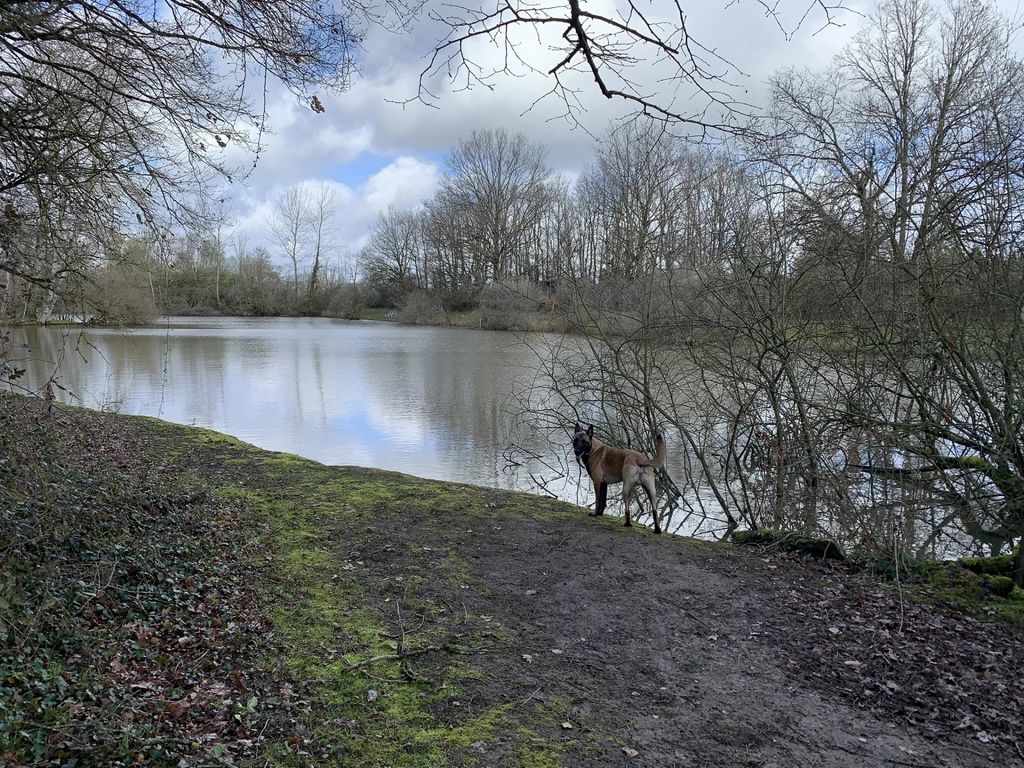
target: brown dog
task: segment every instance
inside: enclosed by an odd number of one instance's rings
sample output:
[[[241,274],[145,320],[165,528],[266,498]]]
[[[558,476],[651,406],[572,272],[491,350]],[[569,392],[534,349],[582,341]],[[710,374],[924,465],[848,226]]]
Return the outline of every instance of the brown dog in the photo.
[[[593,424],[584,429],[577,421],[573,441],[573,448],[576,459],[587,471],[594,485],[596,497],[595,516],[602,515],[606,506],[608,484],[623,482],[622,496],[625,509],[625,526],[631,526],[630,507],[630,495],[635,485],[639,482],[651,502],[655,533],[661,533],[656,501],[655,469],[664,465],[667,454],[666,444],[660,434],[655,435],[656,453],[652,460],[635,450],[612,447],[595,438]]]

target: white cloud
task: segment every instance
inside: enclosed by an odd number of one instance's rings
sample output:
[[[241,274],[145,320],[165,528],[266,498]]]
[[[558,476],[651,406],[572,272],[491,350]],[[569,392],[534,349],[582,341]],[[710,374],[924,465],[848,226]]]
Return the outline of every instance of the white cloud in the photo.
[[[368,209],[378,213],[385,210],[392,205],[403,208],[413,208],[432,194],[436,188],[440,177],[440,170],[437,165],[419,160],[410,156],[402,156],[369,178],[363,186],[363,199]]]
[[[389,205],[415,206],[435,190],[440,172],[436,158],[473,130],[502,127],[547,145],[551,167],[574,179],[592,158],[593,138],[560,118],[565,107],[554,95],[535,103],[553,84],[542,72],[558,61],[558,53],[549,46],[559,40],[559,29],[516,32],[519,56],[542,73],[519,66],[518,77],[496,77],[493,89],[478,87],[468,91],[444,77],[433,78],[428,85],[438,96],[434,108],[415,101],[400,103],[416,96],[419,75],[443,30],[423,15],[420,25],[400,36],[372,26],[365,41],[360,74],[349,92],[336,95],[318,94],[327,111],[316,115],[307,104],[280,87],[272,87],[268,99],[268,123],[272,128],[256,168],[233,188],[233,202],[240,229],[258,234],[269,207],[268,201],[288,187],[321,180],[338,184],[344,195],[342,239],[346,247],[356,248],[364,242],[374,217]],[[864,23],[864,13],[874,6],[871,0],[852,0],[833,16],[836,24],[822,28],[824,18],[819,6],[809,0],[785,0],[779,5],[781,26],[790,32],[810,10],[799,29],[790,38],[755,0],[685,3],[688,30],[698,42],[735,65],[733,95],[756,105],[764,99],[767,81],[774,72],[786,66],[824,67]],[[567,81],[580,89],[581,121],[593,135],[603,134],[610,121],[630,112],[628,105],[602,98],[588,73],[576,73]],[[479,41],[473,44],[478,64],[499,68],[504,61],[505,49]],[[623,0],[589,0],[588,9],[613,15],[628,8]],[[632,70],[654,90],[664,91],[665,85],[656,83],[657,67]],[[654,2],[645,10],[651,19],[675,4]],[[1016,5],[1004,0],[997,5],[1010,16],[1017,14]],[[679,90],[680,103],[691,95],[686,87]]]
[[[378,214],[390,205],[413,208],[432,195],[440,176],[438,165],[409,156],[397,158],[355,188],[334,180],[312,177],[287,185],[276,184],[267,188],[262,195],[247,194],[236,202],[236,215],[230,236],[244,236],[249,247],[265,246],[281,264],[280,254],[275,254],[267,223],[274,212],[274,202],[291,188],[306,188],[313,192],[324,185],[333,191],[336,206],[334,250],[338,256],[358,251],[366,242],[371,225]]]

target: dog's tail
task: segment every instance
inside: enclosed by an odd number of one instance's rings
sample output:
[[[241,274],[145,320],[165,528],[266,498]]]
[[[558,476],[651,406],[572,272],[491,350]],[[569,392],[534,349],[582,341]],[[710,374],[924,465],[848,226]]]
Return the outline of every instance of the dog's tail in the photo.
[[[656,453],[651,463],[652,466],[659,468],[664,466],[667,456],[667,449],[666,444],[661,433],[657,433],[655,436]]]

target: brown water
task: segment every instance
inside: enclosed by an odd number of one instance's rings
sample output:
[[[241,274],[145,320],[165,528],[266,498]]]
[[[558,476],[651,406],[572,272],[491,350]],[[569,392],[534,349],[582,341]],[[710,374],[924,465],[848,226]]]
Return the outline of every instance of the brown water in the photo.
[[[587,487],[581,492],[568,445],[537,435],[515,436],[536,457],[513,469],[504,458],[516,409],[511,395],[515,382],[529,376],[538,358],[526,343],[512,333],[300,318],[172,318],[157,327],[127,330],[46,327],[15,329],[14,355],[28,371],[21,383],[37,390],[51,375],[64,388],[56,391],[61,400],[97,409],[154,416],[178,423],[208,427],[268,449],[291,452],[328,464],[378,467],[425,477],[496,487],[537,490],[537,478],[550,483],[548,490],[570,501],[591,499]],[[548,465],[570,466],[573,471],[558,478]]]

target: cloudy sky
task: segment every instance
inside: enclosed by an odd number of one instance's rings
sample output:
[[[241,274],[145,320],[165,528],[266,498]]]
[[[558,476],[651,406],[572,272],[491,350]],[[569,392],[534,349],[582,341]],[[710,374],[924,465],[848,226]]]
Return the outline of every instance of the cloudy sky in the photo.
[[[475,129],[504,127],[547,145],[550,165],[571,179],[589,163],[595,136],[626,111],[622,104],[605,101],[584,77],[575,82],[583,88],[582,129],[561,118],[565,105],[553,96],[534,104],[552,85],[549,79],[518,66],[518,77],[497,77],[491,89],[480,87],[467,91],[441,76],[430,83],[438,97],[432,106],[420,102],[400,103],[416,97],[418,78],[444,29],[425,18],[410,31],[400,35],[376,28],[368,31],[359,73],[345,94],[320,96],[326,111],[318,115],[304,102],[284,90],[272,90],[268,103],[270,134],[255,170],[230,189],[229,215],[251,244],[269,244],[265,223],[275,198],[294,185],[331,184],[338,200],[336,256],[341,259],[364,244],[374,218],[391,204],[413,207],[432,194],[442,174],[447,150]],[[811,0],[779,0],[780,19],[768,19],[758,0],[683,0],[690,36],[730,61],[738,71],[730,75],[735,96],[757,105],[763,100],[767,78],[782,66],[824,67],[864,22],[861,14],[873,6],[873,2],[847,1],[828,27],[822,10],[813,8],[800,24]],[[524,33],[517,37],[519,55],[539,69],[550,69],[560,58],[545,41]],[[473,49],[473,59],[484,66],[501,64],[504,51],[482,42]],[[586,7],[612,14],[621,0],[589,0]],[[1021,15],[1018,0],[1000,0],[1000,10],[1018,20]],[[690,95],[683,90],[678,103],[682,104]]]

